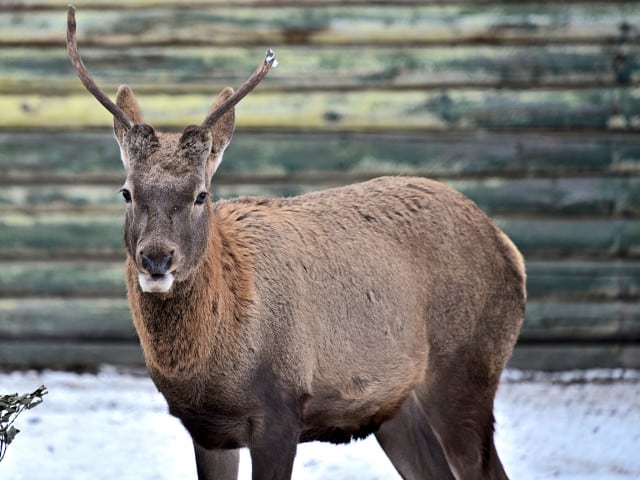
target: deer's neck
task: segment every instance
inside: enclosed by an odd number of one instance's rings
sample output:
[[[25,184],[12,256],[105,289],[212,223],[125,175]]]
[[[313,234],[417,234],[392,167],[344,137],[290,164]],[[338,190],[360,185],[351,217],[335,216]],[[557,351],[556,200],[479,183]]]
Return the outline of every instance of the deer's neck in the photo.
[[[201,264],[193,275],[185,282],[176,282],[169,294],[142,293],[137,279],[138,274],[131,258],[127,258],[127,287],[134,324],[138,333],[148,366],[166,377],[195,377],[216,362],[220,368],[230,361],[230,357],[236,350],[236,342],[240,341],[244,324],[250,312],[253,298],[252,265],[252,251],[239,243],[237,232],[229,225],[225,225],[212,211],[208,245]]]

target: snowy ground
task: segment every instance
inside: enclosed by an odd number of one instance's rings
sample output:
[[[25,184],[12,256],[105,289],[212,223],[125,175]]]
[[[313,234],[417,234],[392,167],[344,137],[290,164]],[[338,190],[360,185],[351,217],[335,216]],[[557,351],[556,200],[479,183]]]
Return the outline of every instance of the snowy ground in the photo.
[[[108,367],[96,375],[55,372],[0,373],[0,393],[30,392],[43,383],[50,389],[43,404],[22,414],[15,425],[22,430],[8,449],[6,457],[0,464],[0,478],[4,480],[111,479],[195,479],[195,470],[189,437],[177,421],[166,413],[165,403],[152,384],[143,374],[122,373]],[[507,471],[513,479],[594,479],[603,480],[640,478],[640,372],[608,370],[557,374],[534,374],[512,371],[505,373],[497,398],[497,447]],[[300,446],[294,469],[294,479],[399,479],[373,437],[365,440],[344,447],[313,443]],[[242,452],[240,479],[250,478],[250,466],[247,452]]]

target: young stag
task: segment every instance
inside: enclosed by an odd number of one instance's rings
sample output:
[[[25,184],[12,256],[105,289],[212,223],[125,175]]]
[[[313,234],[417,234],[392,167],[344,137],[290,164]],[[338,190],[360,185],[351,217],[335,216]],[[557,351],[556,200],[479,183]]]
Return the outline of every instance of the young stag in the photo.
[[[276,58],[271,51],[253,76],[236,92],[224,89],[203,124],[176,134],[158,133],[143,120],[137,101],[129,87],[120,86],[115,105],[91,80],[76,50],[74,11],[69,9],[67,42],[71,60],[85,87],[114,115],[114,127],[127,177],[122,192],[125,202],[126,282],[130,307],[151,378],[193,438],[199,479],[233,479],[237,477],[239,447],[249,447],[254,479],[290,479],[297,443],[317,440],[344,443],[374,434],[402,478],[462,479],[507,478],[493,443],[493,402],[501,373],[510,356],[523,320],[525,300],[524,261],[515,246],[474,203],[441,183],[421,178],[390,177],[292,198],[210,201],[209,186],[234,131],[234,105],[263,79]]]

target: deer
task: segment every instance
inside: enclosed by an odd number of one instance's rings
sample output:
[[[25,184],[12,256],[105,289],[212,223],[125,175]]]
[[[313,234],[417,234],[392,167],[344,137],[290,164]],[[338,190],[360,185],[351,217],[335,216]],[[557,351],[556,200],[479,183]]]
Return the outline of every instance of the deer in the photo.
[[[125,203],[124,242],[126,253],[125,279],[128,301],[149,376],[166,400],[169,413],[180,420],[192,438],[198,479],[237,479],[240,448],[249,448],[253,480],[290,479],[298,444],[315,440],[342,444],[373,435],[403,479],[507,479],[494,442],[494,401],[502,372],[511,356],[524,319],[526,296],[524,259],[514,244],[475,203],[443,183],[421,177],[388,176],[346,186],[284,198],[241,198],[212,201],[210,194],[212,180],[235,129],[235,105],[258,85],[276,61],[270,49],[259,67],[239,89],[223,88],[202,124],[188,126],[180,133],[159,133],[144,121],[136,96],[126,84],[119,87],[115,103],[95,84],[77,51],[75,9],[68,8],[67,46],[71,62],[86,89],[113,115],[115,135],[127,178],[121,191]]]

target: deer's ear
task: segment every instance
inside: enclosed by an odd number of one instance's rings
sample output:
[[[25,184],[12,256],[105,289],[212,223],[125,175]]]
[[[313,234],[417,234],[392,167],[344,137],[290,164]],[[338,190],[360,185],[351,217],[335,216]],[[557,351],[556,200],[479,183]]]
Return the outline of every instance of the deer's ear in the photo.
[[[131,88],[126,85],[121,85],[118,90],[116,97],[116,103],[127,115],[133,124],[143,124],[142,112],[135,96]],[[120,147],[121,157],[126,169],[128,165],[128,160],[124,144],[125,135],[128,130],[127,126],[123,124],[114,117],[114,133],[117,141]]]
[[[207,178],[209,181],[221,163],[224,152],[231,140],[235,127],[235,109],[232,108],[219,118],[213,126],[211,130],[212,140],[212,145],[211,152],[207,161],[206,168]],[[234,90],[230,87],[226,87],[219,95],[210,110],[212,112],[225,101],[234,94]]]

